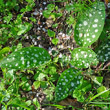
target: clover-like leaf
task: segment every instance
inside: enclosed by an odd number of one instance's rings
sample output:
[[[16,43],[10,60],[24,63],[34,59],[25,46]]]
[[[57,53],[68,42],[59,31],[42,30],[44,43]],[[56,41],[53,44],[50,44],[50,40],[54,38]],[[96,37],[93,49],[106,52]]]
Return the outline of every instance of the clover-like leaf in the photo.
[[[79,68],[87,68],[92,64],[93,65],[97,65],[98,61],[96,55],[96,53],[92,50],[91,49],[82,47],[83,48],[76,48],[72,51],[71,56],[72,57],[71,64],[76,67]]]
[[[75,41],[76,41],[78,45],[83,46],[89,46],[95,42],[99,37],[102,31],[104,26],[105,16],[105,6],[103,2],[98,2],[96,3],[91,7],[86,10],[85,13],[81,15],[76,24],[74,33]]]
[[[102,86],[97,89],[97,93],[105,92],[103,94],[99,95],[103,98],[107,98],[109,96],[110,92],[110,91],[104,92],[104,91],[106,91],[107,90],[105,86]]]
[[[8,57],[3,59],[0,63],[0,67],[14,69],[18,70],[22,69],[33,68],[39,66],[48,62],[49,60],[50,62],[50,56],[46,50],[42,48],[36,47],[25,47],[27,48],[23,48],[10,54]]]
[[[82,72],[73,68],[68,68],[70,69],[65,70],[61,75],[58,81],[55,92],[55,97],[56,101],[58,101],[62,100],[68,96],[70,92],[74,90],[80,85],[80,81],[82,77],[81,73]]]
[[[97,53],[97,57],[99,60],[100,61],[104,62],[110,60],[110,41],[106,41],[108,42],[103,43],[98,49],[96,53]]]

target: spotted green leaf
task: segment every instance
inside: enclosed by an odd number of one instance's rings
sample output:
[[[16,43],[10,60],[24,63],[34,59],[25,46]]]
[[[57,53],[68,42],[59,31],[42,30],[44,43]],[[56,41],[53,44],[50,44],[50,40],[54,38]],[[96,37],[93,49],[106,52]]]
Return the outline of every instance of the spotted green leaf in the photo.
[[[83,46],[89,46],[95,42],[99,37],[102,31],[104,26],[105,16],[105,6],[103,2],[98,2],[96,3],[91,7],[86,10],[85,13],[80,16],[76,24],[74,33],[75,41],[76,41],[78,45]]]
[[[76,67],[79,68],[87,68],[92,64],[93,65],[97,65],[98,61],[96,57],[96,53],[92,50],[91,49],[82,47],[83,48],[76,48],[72,51],[71,56],[72,57],[71,64]]]
[[[14,69],[18,70],[21,69],[33,68],[39,66],[48,62],[49,60],[50,62],[50,56],[46,50],[42,48],[36,47],[25,47],[27,48],[23,48],[10,54],[9,56],[3,59],[0,63],[0,67]]]
[[[58,101],[62,100],[68,96],[70,92],[76,89],[80,83],[80,81],[82,77],[81,73],[80,75],[81,72],[80,71],[73,68],[68,68],[70,69],[65,70],[61,75],[58,81],[55,92],[55,97],[56,101]]]
[[[97,57],[99,60],[100,61],[104,62],[110,60],[110,41],[108,41],[104,43],[98,48],[97,53]]]

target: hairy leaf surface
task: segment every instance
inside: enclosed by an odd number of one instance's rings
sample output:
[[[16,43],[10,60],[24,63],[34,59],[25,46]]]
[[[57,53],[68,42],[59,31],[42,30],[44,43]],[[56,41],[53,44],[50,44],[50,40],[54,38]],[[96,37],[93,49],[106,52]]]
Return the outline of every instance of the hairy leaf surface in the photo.
[[[83,46],[89,46],[95,42],[99,37],[102,31],[104,26],[105,16],[105,6],[103,2],[98,2],[96,3],[91,7],[86,10],[84,14],[82,14],[78,20],[75,27],[74,36],[76,41],[78,45]]]
[[[82,77],[81,73],[80,75],[81,72],[80,71],[73,68],[68,68],[70,69],[65,70],[61,75],[59,79],[56,87],[55,94],[56,101],[58,101],[62,100],[68,96],[70,92],[77,88],[80,83],[80,81]]]
[[[104,62],[110,60],[110,41],[108,41],[104,43],[98,48],[97,55],[97,56],[99,60],[100,61]]]
[[[79,68],[87,68],[92,64],[93,65],[97,65],[98,61],[96,57],[96,53],[92,50],[88,48],[76,48],[72,51],[71,58],[72,56],[71,64],[76,67]]]
[[[7,58],[5,58],[0,62],[0,66],[4,68],[16,69],[17,70],[22,69],[33,68],[43,64],[49,61],[50,60],[50,56],[46,50],[42,48],[36,47],[25,47],[27,48],[23,48],[10,54]]]

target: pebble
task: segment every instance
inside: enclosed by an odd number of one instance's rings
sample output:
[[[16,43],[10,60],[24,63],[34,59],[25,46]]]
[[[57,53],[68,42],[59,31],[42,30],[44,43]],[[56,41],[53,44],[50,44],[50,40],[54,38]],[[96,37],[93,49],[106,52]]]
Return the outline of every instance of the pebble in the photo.
[[[43,46],[39,44],[38,46],[41,48],[43,48]]]
[[[42,12],[40,12],[40,15],[42,15]]]
[[[62,53],[60,53],[59,56],[60,59],[62,57]]]
[[[38,12],[33,12],[33,16],[34,14],[35,16],[39,14]]]
[[[32,38],[34,37],[30,36],[29,35],[30,39],[34,39]]]
[[[107,7],[110,8],[110,3],[108,3]]]
[[[29,39],[29,36],[26,36],[26,39]]]
[[[47,10],[47,7],[43,8],[46,10]]]
[[[65,47],[62,45],[60,45],[57,47],[63,49]]]
[[[35,38],[34,39],[33,37],[32,42],[35,42]]]
[[[44,2],[42,3],[45,5],[48,3]]]
[[[36,42],[35,40],[34,45],[37,45],[37,41]]]
[[[45,32],[48,31],[44,28],[41,29]]]
[[[40,40],[41,40],[41,36],[37,36],[37,39]]]
[[[63,32],[62,35],[62,37],[65,37],[66,36]]]
[[[41,30],[41,28],[39,27],[36,29]]]
[[[43,10],[41,7],[40,10]]]

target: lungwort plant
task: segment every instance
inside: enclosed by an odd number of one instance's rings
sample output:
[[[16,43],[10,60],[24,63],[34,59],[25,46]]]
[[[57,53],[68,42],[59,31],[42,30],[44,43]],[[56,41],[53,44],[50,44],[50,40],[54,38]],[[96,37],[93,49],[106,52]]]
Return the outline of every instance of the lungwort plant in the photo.
[[[72,57],[71,61],[71,65],[72,65],[77,68],[79,68],[81,69],[90,67],[92,65],[97,65],[98,63],[97,55],[94,51],[87,47],[90,46],[95,42],[99,37],[102,31],[104,26],[105,16],[105,8],[104,3],[100,2],[96,2],[98,3],[92,4],[94,5],[87,10],[85,12],[82,16],[81,15],[77,21],[74,32],[74,37],[77,44],[82,47],[80,47],[75,49],[71,52],[71,57]],[[56,89],[56,101],[59,101],[65,98],[69,95],[70,95],[72,90],[73,92],[80,84],[82,77],[81,73],[83,73],[84,72],[78,69],[69,68],[69,69],[64,71],[61,75],[58,81]],[[106,49],[106,46],[102,48],[105,49]],[[107,53],[105,54],[108,55]],[[105,51],[107,52],[109,51]]]
[[[79,46],[81,46],[85,47],[89,46],[95,42],[99,37],[103,29],[104,24],[105,20],[105,8],[104,4],[105,3],[99,2],[95,4],[91,7],[89,8],[91,9],[86,10],[86,12],[79,18],[75,27],[75,31],[74,35],[75,34],[74,36],[76,41]]]
[[[110,53],[110,52],[108,52],[110,49],[109,47],[110,43],[109,41],[108,44],[102,44],[105,46],[102,46],[98,49],[100,49],[98,52],[98,58],[97,55],[92,49],[88,48],[88,46],[91,46],[99,37],[103,29],[105,20],[105,7],[103,2],[95,2],[92,6],[87,9],[77,20],[77,21],[74,32],[74,37],[76,42],[80,47],[75,49],[72,51],[71,52],[71,60],[70,64],[74,67],[69,68],[62,73],[58,80],[55,92],[55,102],[60,101],[67,97],[69,95],[75,96],[72,94],[74,90],[75,90],[82,84],[83,76],[82,72],[83,73],[82,69],[85,68],[85,69],[90,68],[91,65],[97,65],[98,63],[98,59],[102,61],[106,61],[109,59]],[[1,61],[0,63],[0,67],[5,68],[19,70],[25,69],[38,67],[49,62],[51,60],[50,56],[46,50],[42,48],[36,47],[25,47],[27,48],[23,48],[12,53]],[[107,54],[103,54],[103,50],[105,53]]]
[[[25,48],[24,48],[14,52],[11,54],[6,58],[4,58],[0,64],[1,67],[6,68],[19,70],[22,69],[32,68],[40,66],[43,64],[48,62],[49,60],[50,62],[50,56],[46,50],[42,48],[36,47],[27,47]]]

